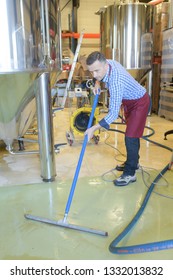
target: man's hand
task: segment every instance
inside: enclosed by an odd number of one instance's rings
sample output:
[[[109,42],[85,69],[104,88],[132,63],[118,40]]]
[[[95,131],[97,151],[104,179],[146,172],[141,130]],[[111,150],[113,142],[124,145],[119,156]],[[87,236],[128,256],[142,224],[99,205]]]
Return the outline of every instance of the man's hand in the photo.
[[[93,86],[93,91],[94,95],[99,94],[100,94],[101,90],[100,82],[98,81],[96,81],[94,87]]]
[[[93,138],[94,134],[95,131],[101,128],[102,127],[98,124],[97,124],[93,126],[92,127],[87,129],[84,134],[88,136],[88,142]]]

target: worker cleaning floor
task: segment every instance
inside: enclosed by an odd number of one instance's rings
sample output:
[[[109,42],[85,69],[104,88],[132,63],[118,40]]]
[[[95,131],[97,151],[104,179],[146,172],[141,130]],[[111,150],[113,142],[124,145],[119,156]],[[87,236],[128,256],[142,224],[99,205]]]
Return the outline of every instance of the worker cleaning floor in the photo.
[[[137,181],[124,187],[115,187],[112,181],[122,173],[115,170],[116,165],[125,161],[125,150],[123,134],[115,130],[124,131],[125,126],[120,123],[111,125],[112,131],[101,131],[99,137],[100,139],[98,145],[91,141],[87,145],[68,218],[68,223],[107,232],[109,236],[101,236],[76,230],[60,227],[26,219],[25,214],[34,215],[57,221],[63,219],[66,204],[83,142],[82,136],[77,136],[72,146],[67,143],[66,134],[69,127],[69,113],[66,108],[64,111],[57,112],[54,118],[54,136],[56,144],[66,143],[67,145],[59,145],[60,152],[56,155],[56,169],[57,173],[56,180],[51,183],[44,183],[40,176],[40,168],[39,155],[10,155],[5,148],[5,144],[1,141],[0,164],[0,220],[1,224],[0,235],[0,259],[4,260],[11,259],[27,259],[90,260],[131,260],[135,259],[160,260],[173,260],[173,249],[160,250],[133,254],[114,254],[109,249],[111,243],[126,227],[137,213],[151,184],[164,167],[171,162],[172,156],[171,151],[141,138],[140,161],[140,168],[136,171]],[[173,239],[172,229],[173,225],[173,219],[172,215],[173,209],[173,168],[170,168],[156,183],[143,213],[133,228],[124,237],[117,246],[130,246]],[[148,139],[173,149],[173,135],[168,135],[164,141],[164,133],[172,128],[172,122],[154,115],[147,117],[146,127],[144,134],[149,135],[152,127],[154,134]],[[27,143],[25,149],[33,149],[34,144]]]

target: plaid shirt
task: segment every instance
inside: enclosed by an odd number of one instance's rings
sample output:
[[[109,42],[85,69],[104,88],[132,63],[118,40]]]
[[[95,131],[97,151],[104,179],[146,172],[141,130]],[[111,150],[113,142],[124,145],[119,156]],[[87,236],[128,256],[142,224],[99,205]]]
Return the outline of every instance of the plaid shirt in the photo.
[[[102,81],[105,83],[106,88],[108,88],[110,96],[109,105],[109,110],[108,114],[98,123],[104,128],[109,129],[109,125],[118,118],[119,111],[122,103],[122,100],[126,99],[127,100],[139,99],[139,98],[143,97],[146,92],[146,89],[137,82],[127,71],[119,62],[112,60],[107,60],[108,64],[109,64],[109,68],[107,72]]]

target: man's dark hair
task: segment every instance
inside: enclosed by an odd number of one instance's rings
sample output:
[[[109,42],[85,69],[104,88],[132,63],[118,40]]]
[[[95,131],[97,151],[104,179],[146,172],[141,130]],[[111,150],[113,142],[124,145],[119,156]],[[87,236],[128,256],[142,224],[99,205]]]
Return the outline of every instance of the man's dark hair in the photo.
[[[106,62],[106,60],[105,56],[101,53],[97,51],[96,51],[94,52],[93,52],[87,57],[86,62],[87,65],[92,65],[95,61],[99,60],[98,61],[102,62]]]

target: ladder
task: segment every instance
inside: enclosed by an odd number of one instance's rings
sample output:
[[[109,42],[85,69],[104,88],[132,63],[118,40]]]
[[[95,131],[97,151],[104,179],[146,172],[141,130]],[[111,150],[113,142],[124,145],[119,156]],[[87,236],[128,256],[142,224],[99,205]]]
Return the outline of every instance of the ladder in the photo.
[[[61,108],[64,108],[66,100],[68,95],[68,91],[69,91],[73,75],[77,60],[80,49],[82,42],[84,34],[84,32],[81,32],[80,35],[77,47],[75,53],[74,58],[72,63],[72,67],[71,67],[67,82],[66,87],[64,93],[63,100],[62,98]]]

